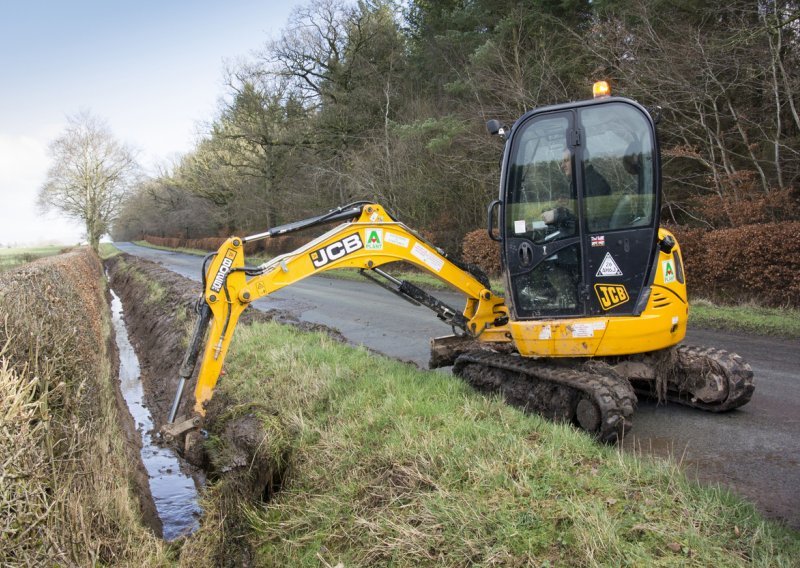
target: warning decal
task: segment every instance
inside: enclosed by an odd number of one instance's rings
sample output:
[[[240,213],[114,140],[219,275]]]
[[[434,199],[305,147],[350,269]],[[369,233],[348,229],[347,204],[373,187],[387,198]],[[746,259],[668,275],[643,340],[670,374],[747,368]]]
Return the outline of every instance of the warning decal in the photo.
[[[385,241],[392,244],[403,247],[404,248],[408,248],[409,244],[409,239],[400,235],[387,231],[385,235]]]
[[[594,337],[594,329],[592,324],[581,323],[572,324],[572,334],[573,338],[589,338]]]
[[[596,275],[598,277],[618,276],[622,276],[623,274],[614,260],[610,253],[606,253],[606,254],[602,262]]]
[[[411,254],[423,262],[428,266],[437,272],[441,271],[444,265],[444,260],[429,251],[418,243],[415,243],[411,250]]]

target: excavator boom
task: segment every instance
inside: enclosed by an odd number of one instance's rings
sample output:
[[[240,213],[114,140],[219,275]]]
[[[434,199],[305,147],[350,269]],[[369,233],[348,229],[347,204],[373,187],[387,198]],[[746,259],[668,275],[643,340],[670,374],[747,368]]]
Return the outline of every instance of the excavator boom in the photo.
[[[362,270],[364,275],[411,302],[429,307],[445,322],[460,330],[463,335],[492,343],[508,343],[508,313],[503,299],[492,292],[486,279],[453,261],[402,223],[395,221],[379,204],[360,203],[336,209],[326,214],[283,226],[246,238],[230,237],[211,258],[203,273],[203,293],[196,327],[180,372],[180,383],[168,421],[174,423],[184,384],[192,375],[204,337],[208,334],[199,369],[194,404],[195,414],[204,415],[204,405],[212,396],[238,321],[243,311],[254,301],[310,276],[334,269],[348,268]],[[258,266],[246,266],[243,246],[255,241],[342,220],[346,221],[291,253],[280,255]],[[386,264],[399,261],[407,262],[438,277],[465,295],[466,305],[461,313],[410,283],[396,279],[380,268]],[[191,428],[191,421],[183,420],[183,424]]]

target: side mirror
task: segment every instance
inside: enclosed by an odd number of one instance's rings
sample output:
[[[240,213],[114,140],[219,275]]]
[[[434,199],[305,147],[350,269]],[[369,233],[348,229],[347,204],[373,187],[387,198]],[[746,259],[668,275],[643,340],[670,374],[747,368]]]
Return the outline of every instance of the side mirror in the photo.
[[[654,124],[657,125],[661,122],[662,116],[662,106],[658,105],[648,109]]]
[[[506,136],[505,127],[496,119],[490,119],[486,124],[487,130],[491,136],[498,135],[505,141]]]

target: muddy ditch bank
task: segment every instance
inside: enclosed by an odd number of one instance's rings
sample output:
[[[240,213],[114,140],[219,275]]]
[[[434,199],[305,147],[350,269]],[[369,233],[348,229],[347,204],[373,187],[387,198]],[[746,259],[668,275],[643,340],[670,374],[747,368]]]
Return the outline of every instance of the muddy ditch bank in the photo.
[[[152,417],[154,434],[165,423],[178,385],[178,373],[196,318],[196,307],[200,292],[199,284],[153,263],[123,253],[104,262],[110,287],[122,302],[128,335],[138,358],[145,403]],[[181,467],[201,485],[208,479],[216,482],[211,499],[216,500],[221,508],[210,512],[225,524],[226,539],[216,543],[216,560],[228,565],[245,564],[250,552],[244,547],[235,546],[239,523],[235,503],[241,500],[267,500],[280,485],[284,472],[269,455],[258,451],[265,437],[261,422],[252,412],[230,417],[227,402],[217,395],[209,404],[203,428],[213,433],[225,449],[210,457],[204,450],[204,444],[195,444],[193,450],[187,453],[179,442],[174,446],[181,458]],[[308,331],[322,331],[338,341],[345,340],[336,330],[299,320],[289,312],[280,310],[263,312],[250,308],[243,315],[238,326],[247,325],[256,321],[276,321]],[[177,416],[189,414],[193,406],[197,369],[185,389]],[[193,540],[208,539],[202,535]],[[191,538],[187,548],[193,548]]]
[[[195,308],[201,291],[198,283],[177,274],[155,263],[125,254],[107,260],[105,264],[110,284],[125,306],[125,322],[139,358],[145,391],[145,399],[157,429],[165,423],[178,385],[178,373],[195,320]],[[258,321],[275,321],[294,326],[305,331],[317,331],[325,333],[338,341],[346,342],[337,330],[321,325],[301,321],[289,311],[281,310],[260,311],[248,308],[243,314],[238,325],[246,325]],[[196,379],[196,373],[185,387],[178,416],[191,410]]]

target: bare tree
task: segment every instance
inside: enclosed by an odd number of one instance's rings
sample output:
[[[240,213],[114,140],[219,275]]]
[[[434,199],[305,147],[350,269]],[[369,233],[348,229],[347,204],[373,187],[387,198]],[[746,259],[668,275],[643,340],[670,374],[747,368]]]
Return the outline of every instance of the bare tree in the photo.
[[[796,0],[753,2],[734,0],[721,4],[687,4],[684,12],[665,11],[657,0],[637,0],[620,4],[624,9],[597,19],[586,41],[599,68],[622,85],[621,93],[663,110],[664,120],[660,130],[663,145],[665,193],[669,210],[682,212],[677,219],[691,219],[715,227],[783,219],[793,216],[786,200],[800,175],[800,153],[798,149],[797,91],[798,7]]]
[[[40,189],[38,199],[39,206],[44,210],[54,209],[69,217],[84,222],[87,238],[93,249],[98,250],[100,238],[109,231],[111,224],[117,215],[124,199],[139,174],[139,168],[132,150],[114,138],[106,122],[84,111],[68,118],[68,125],[65,131],[51,143],[49,148],[53,161],[44,184]]]

